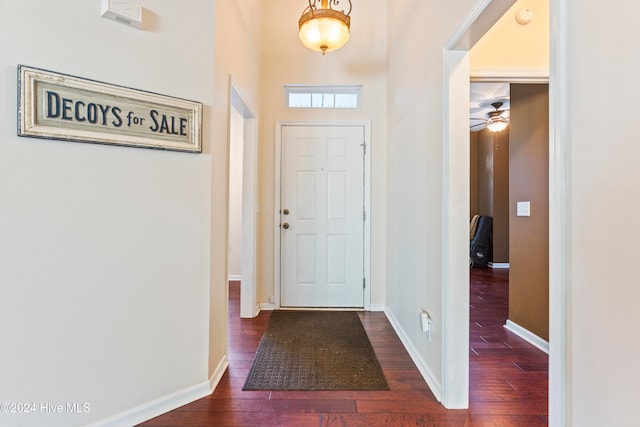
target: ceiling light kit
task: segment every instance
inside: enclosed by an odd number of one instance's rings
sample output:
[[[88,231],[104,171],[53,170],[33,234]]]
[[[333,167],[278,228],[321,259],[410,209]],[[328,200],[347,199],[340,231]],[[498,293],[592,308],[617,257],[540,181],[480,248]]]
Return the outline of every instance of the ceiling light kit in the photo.
[[[477,120],[481,123],[471,125],[471,129],[473,132],[475,127],[479,130],[486,128],[492,132],[500,132],[506,129],[509,124],[509,108],[501,108],[509,103],[508,99],[502,98],[495,99],[484,100],[479,103],[480,108],[484,108],[490,106],[495,109],[486,113],[486,118],[481,118],[471,117],[470,120]]]
[[[495,102],[491,104],[495,109],[495,111],[491,111],[487,113],[488,118],[486,124],[487,128],[492,132],[499,132],[507,128],[508,124],[508,119],[501,114],[506,110],[500,110],[500,108],[503,104],[503,102]]]
[[[305,8],[299,20],[299,36],[303,44],[310,49],[316,51],[320,51],[324,55],[326,52],[338,49],[345,45],[349,39],[350,31],[350,15],[352,7],[351,0],[308,0],[309,6]],[[348,3],[348,10],[340,9],[340,3]]]
[[[496,133],[501,131],[507,128],[508,124],[507,120],[505,118],[499,117],[494,117],[496,118],[492,118],[488,119],[486,127],[492,132]]]

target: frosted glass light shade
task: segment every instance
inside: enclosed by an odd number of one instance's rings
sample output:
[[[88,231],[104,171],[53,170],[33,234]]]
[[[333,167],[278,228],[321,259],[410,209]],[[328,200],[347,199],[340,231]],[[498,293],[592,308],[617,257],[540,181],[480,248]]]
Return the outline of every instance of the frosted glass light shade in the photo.
[[[303,14],[299,21],[299,37],[303,44],[310,49],[324,53],[338,49],[346,44],[349,39],[350,33],[350,17],[338,11],[327,9],[320,9]]]
[[[499,132],[503,130],[508,126],[508,122],[505,118],[501,117],[491,117],[487,122],[487,127],[490,131],[495,132]]]

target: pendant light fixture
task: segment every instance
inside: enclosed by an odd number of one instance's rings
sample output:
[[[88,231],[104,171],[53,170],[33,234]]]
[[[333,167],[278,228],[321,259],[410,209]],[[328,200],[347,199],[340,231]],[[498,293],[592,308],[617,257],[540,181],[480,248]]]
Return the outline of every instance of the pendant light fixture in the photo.
[[[348,41],[350,33],[350,15],[352,7],[351,0],[309,0],[309,5],[303,12],[299,20],[299,36],[303,44],[310,49],[322,52],[323,56],[328,51],[332,51],[341,48]],[[348,3],[348,11],[340,9],[340,3]]]

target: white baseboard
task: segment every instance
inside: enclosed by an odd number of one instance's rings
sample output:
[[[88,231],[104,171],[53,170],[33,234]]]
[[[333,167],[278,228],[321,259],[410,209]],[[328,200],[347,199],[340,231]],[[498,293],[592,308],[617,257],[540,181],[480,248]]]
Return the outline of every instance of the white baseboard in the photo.
[[[275,304],[265,303],[257,303],[254,311],[254,315],[250,318],[254,318],[258,316],[262,310],[271,311],[275,310],[276,309]]]
[[[229,275],[228,277],[228,281],[241,281],[241,275]]]
[[[386,306],[383,304],[371,304],[369,310],[369,311],[374,312],[383,312],[386,310]],[[267,311],[276,309],[275,304],[269,303],[259,303],[258,310],[258,311],[267,310]],[[326,308],[322,308],[321,310],[326,310]]]
[[[428,367],[408,338],[406,334],[395,317],[392,312],[385,308],[384,312],[399,338],[416,366],[439,403],[441,401],[442,389],[439,382]]]
[[[547,354],[549,354],[549,344],[548,342],[525,328],[510,320],[507,320],[504,326],[505,328],[531,344],[541,350]]]
[[[214,371],[209,379],[209,387],[210,395],[214,391],[228,367],[229,364],[227,355],[225,354]]]
[[[260,303],[259,306],[259,311],[265,310],[269,311],[271,310],[275,310],[275,304],[269,303]]]
[[[227,356],[225,355],[214,372],[209,380],[191,387],[170,394],[151,401],[89,425],[89,427],[127,427],[138,424],[163,414],[211,394],[217,385],[228,366]]]
[[[90,425],[92,427],[126,427],[138,424],[158,416],[211,394],[209,380],[202,383],[156,399],[105,419]]]
[[[506,269],[510,268],[510,264],[508,263],[494,263],[490,262],[489,265],[490,268],[497,269]]]

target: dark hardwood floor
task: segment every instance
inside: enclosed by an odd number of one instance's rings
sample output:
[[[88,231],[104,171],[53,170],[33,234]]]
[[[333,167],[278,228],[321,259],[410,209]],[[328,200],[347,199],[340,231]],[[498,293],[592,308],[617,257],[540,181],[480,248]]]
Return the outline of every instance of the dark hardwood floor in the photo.
[[[534,427],[547,425],[547,355],[505,330],[503,326],[507,316],[508,290],[508,271],[473,268],[471,274],[470,364],[470,408],[466,410],[446,410],[433,396],[383,313],[375,312],[360,312],[361,319],[379,359],[391,388],[387,391],[363,392],[317,392],[241,391],[270,314],[267,310],[254,319],[239,319],[239,283],[230,283],[229,368],[213,394],[142,424],[146,426],[265,426],[375,427],[407,426],[440,427],[478,426],[485,427]]]

